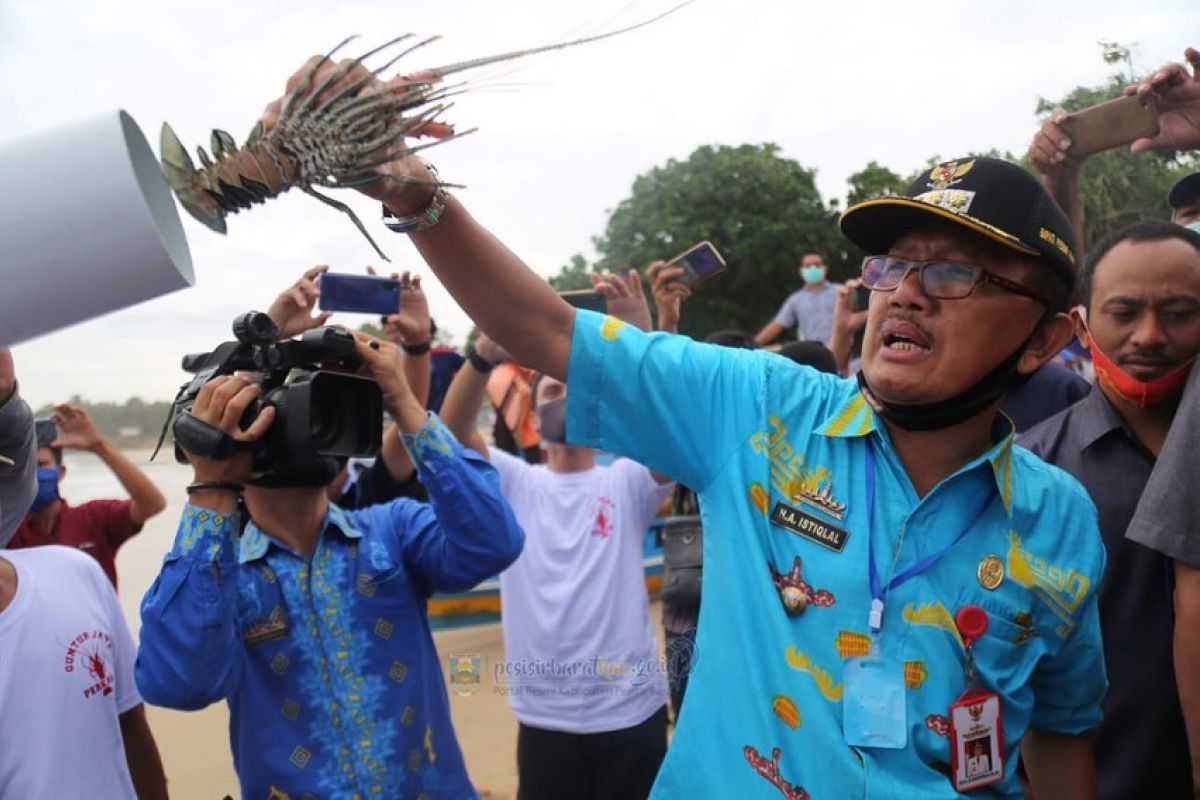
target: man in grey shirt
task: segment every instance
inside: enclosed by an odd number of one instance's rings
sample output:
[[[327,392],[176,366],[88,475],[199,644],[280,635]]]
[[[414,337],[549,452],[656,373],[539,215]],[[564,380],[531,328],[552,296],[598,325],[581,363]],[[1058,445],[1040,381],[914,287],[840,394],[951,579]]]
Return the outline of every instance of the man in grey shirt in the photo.
[[[0,550],[5,546],[26,514],[37,490],[34,427],[32,415],[28,406],[18,395],[13,359],[9,349],[3,347],[0,351]]]
[[[798,270],[806,286],[792,294],[785,300],[776,316],[754,338],[760,347],[771,343],[787,329],[795,328],[797,339],[802,341],[811,340],[827,344],[831,340],[834,312],[837,301],[839,284],[832,283],[827,280],[827,269],[820,254],[811,252],[804,254]]]
[[[1178,613],[1180,592],[1172,592],[1171,575],[1180,571],[1174,554],[1130,540],[1129,524],[1142,496],[1177,411],[1185,381],[1200,351],[1200,234],[1166,222],[1146,220],[1100,241],[1089,255],[1082,270],[1082,292],[1086,305],[1087,337],[1096,368],[1097,384],[1085,399],[1027,431],[1018,442],[1080,479],[1098,508],[1101,533],[1109,553],[1108,568],[1097,592],[1109,682],[1102,723],[1094,732],[1101,800],[1148,797],[1166,800],[1193,800],[1195,784],[1187,730],[1200,715],[1199,696],[1188,694],[1189,680],[1195,678],[1196,663],[1179,659],[1179,640],[1197,636],[1197,626]],[[1195,485],[1174,483],[1173,492],[1195,492]]]

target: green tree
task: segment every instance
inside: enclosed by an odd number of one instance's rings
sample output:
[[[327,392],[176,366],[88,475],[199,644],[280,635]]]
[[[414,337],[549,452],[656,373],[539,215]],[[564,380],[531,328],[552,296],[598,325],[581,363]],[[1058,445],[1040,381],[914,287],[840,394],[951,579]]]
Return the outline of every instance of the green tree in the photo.
[[[912,179],[907,180],[888,168],[872,160],[861,170],[849,176],[847,180],[849,189],[846,200],[847,207],[863,201],[887,195],[902,195]]]
[[[825,205],[814,183],[814,171],[780,155],[776,144],[700,147],[684,161],[672,159],[635,179],[631,194],[612,212],[603,235],[594,239],[600,268],[643,267],[654,260],[670,258],[700,240],[710,240],[729,264],[727,271],[699,289],[687,303],[681,326],[684,332],[698,337],[721,328],[739,328],[752,332],[772,317],[785,297],[800,285],[794,268],[805,251],[816,250],[825,256],[836,279],[850,274],[851,248],[837,233],[835,208]],[[587,268],[580,256],[551,282],[561,289]]]
[[[589,276],[593,269],[580,253],[573,255],[569,263],[562,268],[559,273],[549,279],[550,284],[558,291],[562,291],[591,288],[591,281]]]

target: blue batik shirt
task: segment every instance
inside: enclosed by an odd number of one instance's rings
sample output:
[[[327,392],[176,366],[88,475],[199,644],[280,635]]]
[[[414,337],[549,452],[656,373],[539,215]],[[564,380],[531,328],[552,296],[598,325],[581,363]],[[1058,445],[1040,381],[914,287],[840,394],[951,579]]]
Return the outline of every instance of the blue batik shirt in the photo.
[[[429,423],[404,441],[430,494],[430,505],[403,498],[352,512],[331,505],[311,559],[296,553],[250,522],[238,541],[238,518],[188,505],[162,571],[143,601],[141,643],[134,677],[149,703],[185,710],[198,709],[223,698],[229,702],[231,743],[243,798],[475,798],[451,724],[446,690],[426,615],[426,600],[433,591],[463,591],[507,567],[520,553],[524,536],[501,494],[496,471],[484,458],[463,449],[432,414]]]
[[[699,490],[705,534],[703,599],[687,701],[652,796],[803,799],[957,797],[950,780],[949,706],[967,689],[964,644],[953,618],[964,605],[980,605],[988,614],[989,628],[973,649],[982,687],[999,693],[1003,710],[1005,768],[1002,780],[971,794],[982,797],[1020,797],[1017,744],[1029,728],[1076,735],[1097,725],[1106,682],[1094,591],[1106,562],[1094,508],[1077,481],[1013,444],[1010,423],[999,431],[994,445],[919,499],[880,420],[852,381],[821,374],[769,353],[721,348],[666,334],[646,334],[611,317],[578,311],[570,357],[567,440],[620,453]],[[903,749],[852,748],[843,735],[843,670],[846,659],[867,654],[870,644],[868,562],[870,540],[885,583],[897,571],[948,546],[939,562],[888,593],[878,643],[884,657],[902,667],[906,696],[907,743]],[[868,441],[876,452],[874,523],[867,522],[866,478]],[[803,592],[809,603],[803,613],[789,616],[782,600],[785,590]],[[980,507],[984,515],[956,545],[954,541]]]

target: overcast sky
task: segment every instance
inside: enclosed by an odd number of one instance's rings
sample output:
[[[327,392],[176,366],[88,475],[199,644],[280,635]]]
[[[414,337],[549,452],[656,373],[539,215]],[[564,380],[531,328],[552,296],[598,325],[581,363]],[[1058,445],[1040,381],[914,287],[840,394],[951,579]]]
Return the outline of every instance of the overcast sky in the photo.
[[[1200,4],[1193,0],[1029,2],[906,2],[698,0],[648,28],[615,39],[483,71],[483,88],[459,99],[450,120],[480,132],[429,152],[445,180],[467,185],[458,195],[475,215],[542,274],[554,274],[576,251],[592,257],[591,237],[602,232],[609,210],[626,197],[636,175],[705,144],[778,143],[784,155],[815,169],[823,196],[844,198],[846,177],[874,159],[905,175],[933,156],[994,148],[1022,152],[1034,131],[1037,97],[1058,97],[1076,85],[1100,83],[1112,69],[1101,62],[1097,40],[1136,42],[1135,65],[1143,71],[1180,58],[1185,45],[1200,45]],[[207,141],[211,127],[226,128],[240,141],[295,67],[351,33],[362,34],[362,50],[405,32],[445,37],[401,64],[405,71],[620,27],[660,13],[674,0],[594,0],[584,4],[543,0],[400,2],[281,0],[178,2],[0,0],[0,148],[3,142],[118,108],[132,113],[157,153],[160,123],[169,121],[189,148]],[[34,406],[79,393],[91,400],[168,399],[183,380],[178,357],[229,338],[229,320],[249,307],[262,308],[310,264],[327,263],[338,271],[360,271],[377,258],[346,217],[296,192],[229,219],[229,235],[216,235],[180,211],[198,278],[195,287],[15,347],[23,393]],[[381,227],[376,205],[352,192],[342,192],[398,267],[427,271],[407,241]],[[427,277],[435,317],[462,342],[470,323],[432,277]],[[21,187],[5,184],[0,206],[21,202]],[[28,265],[4,261],[4,280],[17,280]],[[365,318],[342,315],[354,326]]]

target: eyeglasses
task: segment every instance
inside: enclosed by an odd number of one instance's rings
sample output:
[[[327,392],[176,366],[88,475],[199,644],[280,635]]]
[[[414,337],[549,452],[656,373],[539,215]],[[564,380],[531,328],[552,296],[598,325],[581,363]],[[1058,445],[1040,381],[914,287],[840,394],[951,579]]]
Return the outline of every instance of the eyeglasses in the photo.
[[[891,291],[897,288],[912,270],[917,270],[920,288],[928,297],[942,299],[960,299],[969,296],[980,283],[989,282],[1009,292],[1028,297],[1045,304],[1044,300],[1028,288],[977,266],[946,261],[912,261],[892,256],[876,255],[865,257],[862,267],[862,280],[864,285],[874,291]]]

